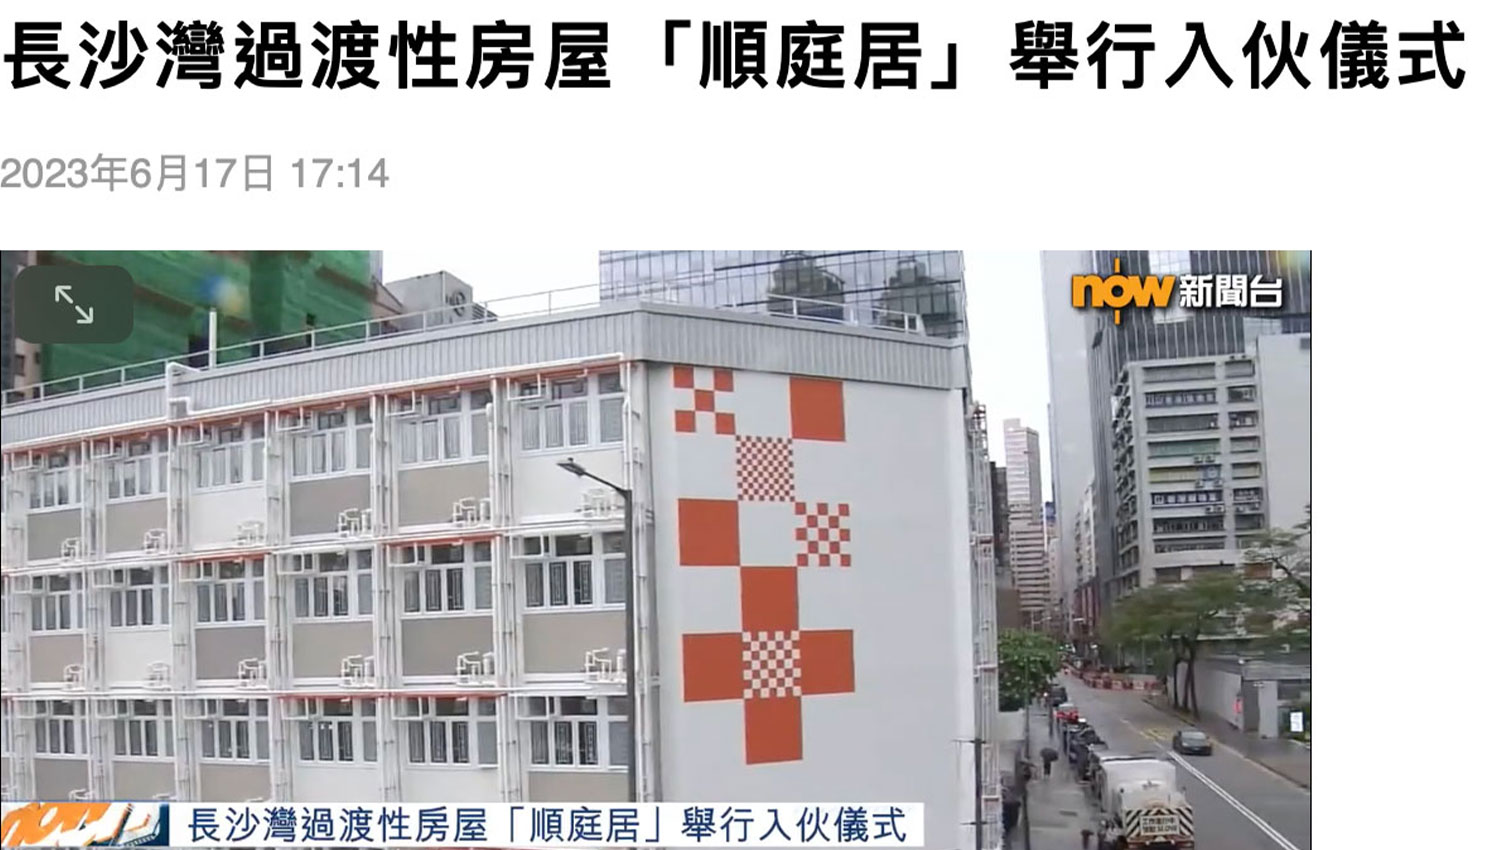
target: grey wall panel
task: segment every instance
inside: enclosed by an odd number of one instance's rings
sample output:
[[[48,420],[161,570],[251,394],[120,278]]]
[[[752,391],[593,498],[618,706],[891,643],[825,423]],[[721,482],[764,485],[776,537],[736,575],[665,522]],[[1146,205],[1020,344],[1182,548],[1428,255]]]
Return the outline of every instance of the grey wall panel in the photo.
[[[489,616],[470,617],[440,617],[425,619],[410,617],[402,619],[401,634],[402,675],[455,675],[458,655],[470,652],[488,652],[493,650],[493,619]]]
[[[35,761],[36,799],[42,801],[68,801],[70,792],[75,790],[88,789],[89,785],[87,760],[81,758],[71,759],[39,757]]]
[[[78,634],[48,634],[44,633],[30,635],[29,644],[31,671],[31,679],[35,682],[60,682],[64,680],[64,670],[68,665],[82,664],[83,660],[84,645],[82,636]]]
[[[200,792],[203,802],[241,802],[252,799],[266,799],[270,797],[270,773],[268,765],[245,764],[218,764],[204,763],[201,767]]]
[[[527,801],[532,802],[623,802],[627,800],[629,785],[627,775],[622,773],[542,771],[529,771],[528,776],[528,788]]]
[[[27,515],[27,560],[41,560],[56,559],[61,556],[61,544],[65,539],[81,537],[82,530],[80,509],[70,509],[40,512]]]
[[[674,305],[616,302],[583,310],[475,325],[459,326],[219,367],[209,372],[177,376],[173,394],[189,397],[198,411],[327,393],[582,357],[622,354],[631,358],[751,370],[757,369],[938,388],[960,387],[967,381],[960,343],[893,332]],[[146,422],[163,416],[161,381],[5,408],[5,445],[91,428]]]
[[[113,766],[114,776],[114,800],[151,800],[155,795],[175,792],[175,770],[172,761],[135,761],[116,759]]]
[[[293,626],[293,675],[297,677],[324,677],[341,675],[343,658],[354,655],[367,656],[373,654],[373,624],[367,621],[352,622],[298,623]]]
[[[105,511],[105,550],[111,553],[143,550],[145,533],[153,529],[166,529],[168,523],[166,498],[107,504]]]
[[[626,630],[623,612],[617,611],[544,614],[527,614],[523,616],[523,632],[525,673],[557,673],[580,672],[584,670],[586,653],[606,647],[616,652],[623,647]]]
[[[195,629],[196,653],[196,678],[201,679],[237,679],[239,662],[246,659],[265,658],[265,631],[263,626],[249,626]]]
[[[364,474],[344,477],[303,480],[293,480],[289,486],[290,510],[290,532],[291,536],[332,533],[337,532],[339,515],[345,510],[355,508],[363,510],[370,507],[370,477]]]
[[[483,498],[489,495],[487,462],[481,462],[401,470],[398,475],[398,521],[401,526],[424,525],[451,521],[454,502],[464,498]]]

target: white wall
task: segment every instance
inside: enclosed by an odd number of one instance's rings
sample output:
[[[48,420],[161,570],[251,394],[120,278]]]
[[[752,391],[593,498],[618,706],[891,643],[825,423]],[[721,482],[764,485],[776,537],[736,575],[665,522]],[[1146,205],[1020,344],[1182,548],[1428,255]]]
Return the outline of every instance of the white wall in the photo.
[[[194,548],[205,547],[228,546],[233,543],[240,523],[251,520],[266,522],[266,498],[264,484],[257,482],[246,486],[192,494],[188,514],[190,539]]]
[[[105,680],[112,685],[145,682],[148,678],[149,666],[154,662],[172,663],[173,657],[170,625],[146,628],[107,628],[103,644],[105,659]]]
[[[1304,508],[1311,500],[1311,405],[1310,348],[1302,348],[1303,340],[1310,340],[1310,335],[1272,335],[1258,337],[1259,355],[1258,371],[1263,423],[1268,525],[1287,530],[1305,519]]]
[[[618,446],[604,449],[552,451],[535,454],[516,454],[513,468],[517,498],[516,509],[518,522],[534,521],[576,514],[582,507],[584,493],[591,489],[600,489],[602,485],[579,478],[559,468],[557,464],[570,457],[591,472],[607,480],[623,483],[622,451]]]
[[[376,763],[362,763],[354,765],[343,763],[333,766],[327,766],[294,762],[292,769],[294,797],[298,802],[362,802],[379,801],[382,797],[380,770]],[[411,790],[404,787],[403,792],[410,796]],[[408,800],[416,802],[417,798],[408,796]],[[294,732],[293,747],[297,743]],[[357,727],[354,735],[360,735]]]
[[[709,433],[677,433],[674,412],[687,406],[691,392],[673,387],[671,368],[657,368],[651,375],[651,415],[656,531],[656,599],[660,636],[663,783],[665,800],[757,801],[851,799],[926,803],[927,847],[954,848],[973,844],[962,823],[972,818],[972,752],[955,741],[973,735],[973,684],[962,405],[958,393],[844,382],[844,442],[793,440],[794,487],[798,500],[849,504],[851,566],[797,569],[801,630],[853,629],[854,693],[806,695],[801,700],[802,756],[801,760],[747,764],[744,700],[684,702],[683,634],[738,633],[741,623],[739,570],[732,566],[679,566],[678,497],[737,500],[735,438]],[[733,412],[740,435],[783,437],[790,435],[789,378],[778,374],[735,372],[733,392],[718,394],[716,408]],[[798,549],[793,534],[799,520],[790,503],[739,503],[741,565],[792,566]]]
[[[499,798],[499,785],[496,767],[478,768],[439,768],[404,765],[402,769],[402,794],[404,802],[440,803],[496,802]]]

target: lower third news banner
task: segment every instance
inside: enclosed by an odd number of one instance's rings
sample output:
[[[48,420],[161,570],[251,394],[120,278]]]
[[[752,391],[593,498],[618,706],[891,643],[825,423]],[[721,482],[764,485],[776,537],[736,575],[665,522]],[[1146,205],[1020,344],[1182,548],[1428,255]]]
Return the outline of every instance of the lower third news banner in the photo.
[[[246,804],[30,802],[3,804],[3,847],[157,846],[180,848],[252,846],[321,847],[328,846],[506,848],[559,847],[728,847],[923,846],[924,816],[922,803],[764,803],[560,804]]]

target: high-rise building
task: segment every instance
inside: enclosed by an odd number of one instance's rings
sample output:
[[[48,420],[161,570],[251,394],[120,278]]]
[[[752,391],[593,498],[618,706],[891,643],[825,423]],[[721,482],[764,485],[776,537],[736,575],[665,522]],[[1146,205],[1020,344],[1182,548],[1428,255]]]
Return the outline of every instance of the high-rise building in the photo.
[[[1073,576],[1065,593],[1070,594],[1070,608],[1073,625],[1072,634],[1081,650],[1097,636],[1099,612],[1098,603],[1097,570],[1095,566],[1095,534],[1093,480],[1086,485],[1073,514],[1072,538],[1076,561],[1072,568]],[[1069,568],[1064,564],[1064,572]]]
[[[0,280],[5,291],[3,323],[6,331],[3,388],[12,396],[65,392],[119,383],[121,366],[140,372],[151,362],[180,357],[192,365],[207,365],[209,337],[216,336],[219,360],[230,361],[260,356],[266,351],[256,341],[277,338],[294,348],[312,344],[311,338],[295,336],[309,329],[349,325],[396,312],[400,306],[380,287],[380,252],[354,251],[0,251]],[[133,331],[126,340],[112,344],[37,344],[14,338],[10,299],[11,282],[21,267],[35,265],[116,265],[130,274],[135,287]],[[212,333],[208,330],[211,311],[217,324]],[[334,342],[335,331],[317,342]],[[156,375],[165,363],[155,363]]]
[[[1059,509],[1061,594],[1071,601],[1079,598],[1076,582],[1082,554],[1071,531],[1077,525],[1084,492],[1094,476],[1094,456],[1090,416],[1088,369],[1088,327],[1085,312],[1071,306],[1071,276],[1093,268],[1093,256],[1086,252],[1047,251],[1042,253],[1042,280],[1048,355],[1049,403],[1049,440],[1051,497]],[[1071,622],[1083,615],[1075,610],[1069,616]]]
[[[1041,487],[1039,436],[1035,430],[1025,426],[1017,419],[1006,419],[1003,424],[1006,468],[1006,490],[1009,519],[1009,562],[1019,598],[1022,621],[1027,627],[1040,628],[1051,608],[1054,593],[1048,563],[1046,525],[1044,520]]]
[[[1116,258],[1124,274],[1256,274],[1282,282],[1280,307],[1184,309],[1177,303],[1166,309],[1133,312],[1117,325],[1107,310],[1090,311],[1089,358],[1090,413],[1095,459],[1095,542],[1101,601],[1105,609],[1124,591],[1158,581],[1180,580],[1205,571],[1233,569],[1240,563],[1238,548],[1267,523],[1266,468],[1299,463],[1268,456],[1262,400],[1269,391],[1289,413],[1279,419],[1294,421],[1303,409],[1283,396],[1309,386],[1306,376],[1283,377],[1311,363],[1296,352],[1310,353],[1311,258],[1307,252],[1097,252],[1093,272],[1111,274]],[[1307,444],[1307,423],[1278,430],[1278,442],[1285,447]],[[1282,499],[1300,513],[1309,495],[1290,484]],[[1277,340],[1281,335],[1294,335],[1297,341]]]
[[[974,847],[977,794],[988,848],[1000,844],[994,608],[993,503],[960,341],[882,327],[839,327],[635,300],[503,323],[477,319],[384,338],[152,376],[117,387],[5,404],[3,565],[4,781],[10,798],[458,802],[857,799],[923,801],[929,846]],[[984,741],[981,761],[953,741]]]
[[[966,308],[962,253],[954,251],[823,251],[600,251],[600,298],[605,301],[635,298],[644,294],[658,300],[664,297],[686,304],[786,315],[831,322],[857,321],[860,325],[883,326],[912,322],[911,316],[919,317],[927,335],[951,338],[966,335]]]

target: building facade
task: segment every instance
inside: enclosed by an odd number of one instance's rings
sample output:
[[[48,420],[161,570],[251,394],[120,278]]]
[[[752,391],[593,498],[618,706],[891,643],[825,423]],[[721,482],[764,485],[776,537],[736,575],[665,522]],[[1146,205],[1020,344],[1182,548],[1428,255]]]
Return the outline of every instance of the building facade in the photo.
[[[1077,554],[1071,584],[1071,608],[1074,626],[1073,635],[1075,647],[1081,651],[1095,643],[1098,636],[1099,609],[1098,600],[1097,569],[1094,561],[1095,541],[1093,481],[1086,485],[1073,514],[1072,535],[1072,551]]]
[[[1136,362],[1126,367],[1116,388],[1117,409],[1113,421],[1118,505],[1114,523],[1119,559],[1114,577],[1120,592],[1157,583],[1188,580],[1195,574],[1240,568],[1242,551],[1256,546],[1257,536],[1272,526],[1272,515],[1300,521],[1310,498],[1310,334],[1296,334],[1254,339],[1247,354]],[[1280,474],[1273,489],[1272,468]]]
[[[614,801],[852,799],[926,802],[929,846],[971,848],[977,803],[987,824],[998,824],[997,704],[992,506],[961,345],[884,326],[828,328],[777,318],[635,301],[504,323],[481,321],[332,349],[305,351],[6,407],[4,505],[4,778],[6,799]],[[635,493],[629,522],[615,493],[558,468],[568,460]],[[626,635],[635,633],[637,693],[625,691]],[[955,740],[983,743],[981,764]]]
[[[1168,479],[1178,487],[1221,494],[1227,486],[1229,511],[1234,511],[1234,489],[1252,492],[1258,485],[1251,479],[1215,488],[1207,482],[1235,480],[1234,463],[1255,464],[1247,449],[1259,426],[1231,427],[1230,417],[1259,402],[1230,399],[1228,389],[1255,385],[1254,364],[1255,340],[1283,334],[1309,335],[1311,330],[1311,258],[1308,252],[1196,251],[1189,252],[1111,251],[1094,253],[1094,273],[1110,274],[1117,258],[1123,274],[1259,274],[1282,283],[1280,306],[1272,308],[1167,309],[1133,311],[1117,326],[1107,310],[1088,311],[1090,418],[1094,450],[1096,553],[1101,609],[1105,614],[1118,595],[1153,579],[1153,561],[1164,568],[1163,578],[1184,578],[1198,569],[1229,569],[1238,561],[1229,530],[1251,531],[1249,518],[1242,528],[1231,519],[1216,532],[1209,516],[1169,517],[1171,512],[1203,513],[1208,507],[1184,509],[1181,495],[1168,496]],[[1168,440],[1165,432],[1145,433],[1146,418],[1162,419],[1197,413],[1205,418],[1159,423],[1152,427],[1185,428],[1194,423],[1217,425],[1197,432],[1171,432],[1189,439]],[[1153,506],[1149,500],[1157,495],[1179,501]],[[1183,443],[1170,449],[1148,447],[1157,441]],[[1142,539],[1159,526],[1162,540]],[[1163,510],[1160,527],[1149,511]],[[1181,455],[1148,454],[1181,450]],[[1201,451],[1190,451],[1194,439]],[[1159,494],[1143,485],[1154,484]]]
[[[1009,562],[1019,601],[1022,624],[1029,628],[1042,628],[1053,606],[1053,585],[1049,565],[1047,529],[1043,509],[1039,437],[1035,430],[1025,426],[1017,418],[1003,421],[1005,451]]]
[[[945,338],[959,338],[967,334],[962,252],[950,251],[823,251],[601,251],[599,256],[601,301],[646,297],[702,306],[779,314],[829,322],[851,322],[876,326],[909,323],[919,316],[925,334]]]

